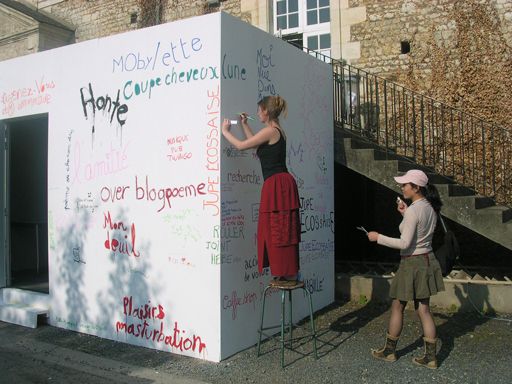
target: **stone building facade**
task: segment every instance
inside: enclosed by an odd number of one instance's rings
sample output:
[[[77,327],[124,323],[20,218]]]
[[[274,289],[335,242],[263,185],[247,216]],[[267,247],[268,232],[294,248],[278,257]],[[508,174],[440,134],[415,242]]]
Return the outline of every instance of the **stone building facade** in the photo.
[[[512,108],[509,102],[512,96],[512,0],[350,0],[350,7],[366,7],[366,20],[351,27],[351,39],[360,42],[360,57],[352,62],[355,66],[395,81],[408,87],[505,127],[512,127]]]
[[[508,102],[512,96],[512,0],[329,0],[330,18],[330,56],[405,85],[410,88],[505,126],[512,125],[512,110]],[[51,48],[60,45],[102,37],[135,29],[221,10],[240,18],[270,33],[279,34],[275,21],[277,7],[299,3],[299,7],[306,8],[307,0],[53,0],[0,0],[0,60]],[[13,9],[13,3],[23,4],[28,11]]]
[[[10,0],[2,0],[0,3],[0,60],[4,60],[10,58],[45,50],[72,43],[74,42],[74,29],[73,25],[44,13],[40,13],[34,8],[25,4]]]

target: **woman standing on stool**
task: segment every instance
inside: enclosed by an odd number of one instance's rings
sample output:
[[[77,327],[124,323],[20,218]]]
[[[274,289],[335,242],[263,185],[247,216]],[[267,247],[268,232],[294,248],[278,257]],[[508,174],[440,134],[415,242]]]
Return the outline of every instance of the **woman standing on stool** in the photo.
[[[239,150],[257,148],[257,152],[261,165],[264,181],[261,193],[257,234],[258,260],[258,266],[260,274],[264,267],[270,266],[271,274],[281,280],[296,280],[299,269],[299,252],[298,245],[300,239],[299,197],[296,182],[292,175],[288,173],[286,165],[286,139],[278,118],[282,114],[286,116],[287,106],[286,101],[279,96],[265,96],[258,104],[258,118],[265,125],[261,130],[254,134],[247,121],[249,116],[243,112],[240,117],[246,140],[239,140],[230,131],[231,126],[229,119],[224,119],[222,126],[222,132],[225,138],[235,147]]]
[[[419,170],[409,170],[405,175],[393,178],[400,184],[404,198],[413,201],[409,207],[402,201],[397,199],[398,211],[404,216],[399,228],[401,234],[400,238],[391,238],[372,231],[368,235],[369,240],[391,248],[400,249],[401,261],[390,288],[390,297],[393,299],[385,347],[377,350],[372,350],[372,355],[376,358],[389,362],[396,361],[395,349],[403,327],[403,313],[408,300],[414,300],[414,306],[422,325],[425,350],[423,356],[412,360],[415,364],[433,369],[437,368],[436,349],[436,328],[430,309],[429,302],[430,296],[444,290],[443,278],[439,264],[432,250],[432,240],[442,203],[438,192],[434,185],[428,183],[428,179],[425,173]]]

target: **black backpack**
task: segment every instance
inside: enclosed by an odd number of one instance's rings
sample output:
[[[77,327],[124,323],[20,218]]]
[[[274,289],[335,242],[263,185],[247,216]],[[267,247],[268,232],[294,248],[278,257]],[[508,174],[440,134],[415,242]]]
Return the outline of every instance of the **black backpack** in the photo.
[[[441,225],[442,231],[439,229],[439,225],[434,235],[433,243],[434,253],[441,267],[443,277],[446,276],[451,272],[456,261],[460,255],[460,248],[453,231],[447,229],[446,225],[440,214],[438,214],[438,221]]]

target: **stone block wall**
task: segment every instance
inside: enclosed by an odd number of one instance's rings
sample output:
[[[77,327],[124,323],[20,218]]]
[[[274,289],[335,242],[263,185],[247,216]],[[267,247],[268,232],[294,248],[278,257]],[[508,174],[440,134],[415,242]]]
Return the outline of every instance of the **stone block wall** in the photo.
[[[512,96],[512,0],[350,0],[350,7],[366,7],[367,17],[365,21],[351,27],[351,40],[360,42],[361,52],[360,58],[351,63],[356,66],[398,82],[408,87],[505,127],[512,127],[512,108],[508,101]],[[410,53],[402,53],[402,42],[410,45]]]
[[[38,37],[36,31],[27,35],[24,35],[23,38],[9,41],[5,41],[4,44],[0,44],[0,61],[37,52],[37,43]]]
[[[218,6],[208,7],[207,2],[203,0],[118,0],[93,1],[77,0],[75,1],[62,1],[43,8],[46,12],[63,19],[76,26],[76,42],[112,35],[139,28],[143,19],[142,11],[159,13],[151,24],[159,24],[187,18],[221,10],[237,17],[241,17],[240,0],[229,0],[220,2]],[[132,19],[136,14],[136,20]]]

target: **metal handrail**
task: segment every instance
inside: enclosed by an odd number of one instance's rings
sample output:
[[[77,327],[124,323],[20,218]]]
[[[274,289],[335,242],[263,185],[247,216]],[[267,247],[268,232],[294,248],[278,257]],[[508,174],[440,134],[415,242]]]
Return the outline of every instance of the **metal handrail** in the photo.
[[[304,47],[304,51],[327,63],[332,64],[334,87],[334,121],[345,128],[383,147],[387,153],[394,153],[408,158],[412,161],[432,171],[452,179],[458,183],[480,194],[494,199],[498,203],[512,207],[512,139],[511,130],[494,123],[490,123],[479,117],[383,78],[339,61]]]

